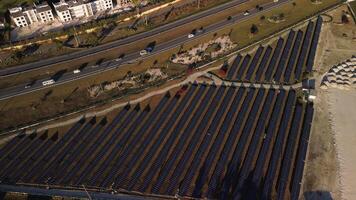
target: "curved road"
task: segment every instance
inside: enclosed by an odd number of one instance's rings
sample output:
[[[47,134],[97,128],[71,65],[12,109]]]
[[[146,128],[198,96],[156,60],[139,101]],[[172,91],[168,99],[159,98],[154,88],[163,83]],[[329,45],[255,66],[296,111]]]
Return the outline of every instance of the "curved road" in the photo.
[[[60,77],[54,84],[46,86],[41,85],[43,80],[38,81],[28,88],[25,87],[26,84],[19,85],[9,88],[0,90],[0,100],[7,99],[16,96],[40,90],[44,88],[52,87],[58,85],[70,82],[79,79],[85,78],[91,76],[95,74],[114,69],[118,68],[121,64],[125,64],[129,63],[134,62],[140,59],[149,57],[160,53],[179,46],[184,43],[188,42],[189,40],[193,40],[202,36],[216,31],[228,25],[245,20],[259,12],[256,8],[249,10],[250,14],[246,16],[241,13],[235,16],[230,20],[225,20],[211,25],[205,28],[203,33],[197,33],[195,37],[190,39],[185,35],[174,39],[168,42],[157,45],[151,54],[143,57],[140,56],[139,52],[132,53],[126,56],[120,60],[112,60],[108,61],[96,66],[89,66],[85,68],[78,74],[73,74],[73,72],[69,72]],[[262,12],[264,12],[272,9],[290,1],[291,0],[280,0],[280,1],[267,4],[263,5],[264,8]]]

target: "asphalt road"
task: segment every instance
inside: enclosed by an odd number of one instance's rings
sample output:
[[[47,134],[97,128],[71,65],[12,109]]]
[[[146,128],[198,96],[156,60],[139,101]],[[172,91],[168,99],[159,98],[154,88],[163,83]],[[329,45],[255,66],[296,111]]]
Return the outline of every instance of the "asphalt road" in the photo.
[[[233,16],[231,20],[225,20],[211,25],[206,27],[203,32],[197,33],[195,37],[190,39],[185,35],[174,39],[168,42],[160,44],[157,44],[152,53],[146,56],[140,56],[139,52],[137,52],[127,55],[121,60],[112,60],[104,62],[97,66],[88,66],[79,73],[75,74],[72,72],[64,73],[53,85],[43,86],[42,82],[49,79],[39,80],[30,87],[25,89],[26,84],[20,85],[5,89],[0,90],[0,100],[2,100],[16,96],[25,94],[47,88],[70,82],[79,79],[85,78],[91,76],[95,74],[114,69],[118,68],[121,64],[135,62],[140,59],[155,55],[167,50],[180,46],[180,45],[200,37],[207,34],[214,32],[228,25],[239,22],[245,20],[254,15],[260,12],[264,12],[272,9],[290,1],[291,0],[280,0],[280,1],[262,5],[260,5],[264,7],[263,11],[258,11],[257,9],[253,9],[249,10],[250,14],[246,16],[242,13]]]
[[[144,32],[119,40],[80,51],[69,54],[64,55],[55,57],[40,61],[12,67],[7,68],[0,70],[0,76],[7,76],[25,72],[43,67],[47,67],[51,65],[56,64],[63,62],[67,62],[75,59],[88,57],[94,55],[92,54],[100,53],[103,51],[107,51],[116,47],[134,42],[146,38],[154,36],[161,33],[184,25],[188,23],[208,16],[214,14],[221,12],[227,9],[248,1],[249,0],[233,0],[229,2],[198,13],[173,22],[165,25],[163,25],[149,31]]]

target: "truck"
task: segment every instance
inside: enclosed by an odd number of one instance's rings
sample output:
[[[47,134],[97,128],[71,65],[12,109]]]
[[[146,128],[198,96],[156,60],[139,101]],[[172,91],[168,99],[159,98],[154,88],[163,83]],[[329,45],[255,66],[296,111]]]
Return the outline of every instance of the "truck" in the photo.
[[[44,81],[42,83],[43,86],[51,85],[55,83],[55,80],[51,79]]]
[[[143,56],[151,53],[154,49],[156,45],[156,44],[155,40],[154,42],[149,43],[147,47],[144,49],[140,51],[140,55]]]
[[[152,47],[149,47],[145,48],[146,49],[140,51],[140,55],[143,56],[148,54],[152,52],[153,50],[153,48]]]

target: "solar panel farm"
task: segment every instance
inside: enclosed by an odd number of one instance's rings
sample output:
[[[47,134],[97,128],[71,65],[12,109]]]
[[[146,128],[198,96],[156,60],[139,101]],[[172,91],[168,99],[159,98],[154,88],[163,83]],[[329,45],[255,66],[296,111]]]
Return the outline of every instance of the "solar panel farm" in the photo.
[[[109,118],[102,116],[82,119],[71,125],[66,132],[60,133],[49,130],[34,132],[30,134],[20,134],[3,145],[0,150],[0,180],[3,185],[22,186],[40,188],[53,188],[67,190],[82,190],[84,186],[87,191],[115,194],[120,193],[159,198],[257,199],[299,199],[314,111],[313,103],[307,100],[298,84],[312,72],[322,21],[322,17],[311,21],[302,29],[291,30],[286,38],[280,37],[275,46],[259,46],[253,55],[238,55],[230,66],[225,65],[219,70],[224,72],[221,77],[227,84],[204,83],[192,82],[157,96],[158,104],[129,104],[113,112],[115,117]],[[245,83],[238,86],[233,83]]]
[[[292,30],[288,35],[287,39],[283,38],[279,39],[275,47],[268,46],[264,47],[262,46],[258,48],[253,57],[249,54],[244,56],[238,55],[232,64],[232,66],[227,69],[221,69],[227,71],[225,78],[229,80],[245,82],[270,83],[294,84],[301,81],[304,74],[311,73],[315,56],[316,48],[318,41],[322,23],[322,19],[320,16],[317,21],[309,23],[305,31],[301,30],[296,31]]]
[[[87,121],[80,121],[75,124],[62,136],[45,132],[16,137],[1,149],[1,179],[3,183],[12,184],[64,186],[79,187],[83,185],[90,189],[135,191],[146,194],[151,194],[200,198],[256,198],[256,194],[261,194],[261,198],[268,199],[275,193],[279,199],[284,199],[288,196],[292,199],[298,198],[313,113],[313,105],[309,103],[301,103],[297,101],[297,90],[281,90],[247,87],[232,87],[198,84],[192,84],[183,88],[176,94],[165,94],[155,108],[146,107],[142,108],[138,105],[128,106],[119,111],[112,121],[93,118]]]

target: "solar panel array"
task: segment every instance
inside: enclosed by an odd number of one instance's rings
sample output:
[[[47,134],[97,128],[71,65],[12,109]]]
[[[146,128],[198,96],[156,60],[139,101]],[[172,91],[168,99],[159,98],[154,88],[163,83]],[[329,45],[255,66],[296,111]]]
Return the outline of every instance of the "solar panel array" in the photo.
[[[193,83],[184,88],[175,95],[165,94],[155,107],[127,106],[118,112],[112,120],[93,118],[88,121],[82,120],[73,125],[65,134],[34,133],[15,137],[0,149],[0,179],[2,183],[51,186],[70,186],[81,188],[83,184],[89,189],[117,189],[140,192],[145,194],[174,195],[199,198],[244,199],[268,199],[272,197],[298,199],[313,113],[313,104],[298,102],[295,90],[253,88],[253,87],[233,87],[198,84]],[[263,58],[262,54],[254,56]]]
[[[300,82],[303,77],[303,73],[310,73],[313,67],[316,51],[321,29],[322,19],[320,16],[316,21],[317,22],[310,21],[306,29],[297,31],[291,30],[288,35],[287,39],[281,38],[278,39],[276,46],[269,46],[265,47],[261,46],[257,49],[253,56],[248,54],[244,56],[238,55],[228,69],[225,78],[229,80],[244,82],[261,83],[293,84],[297,82]]]

